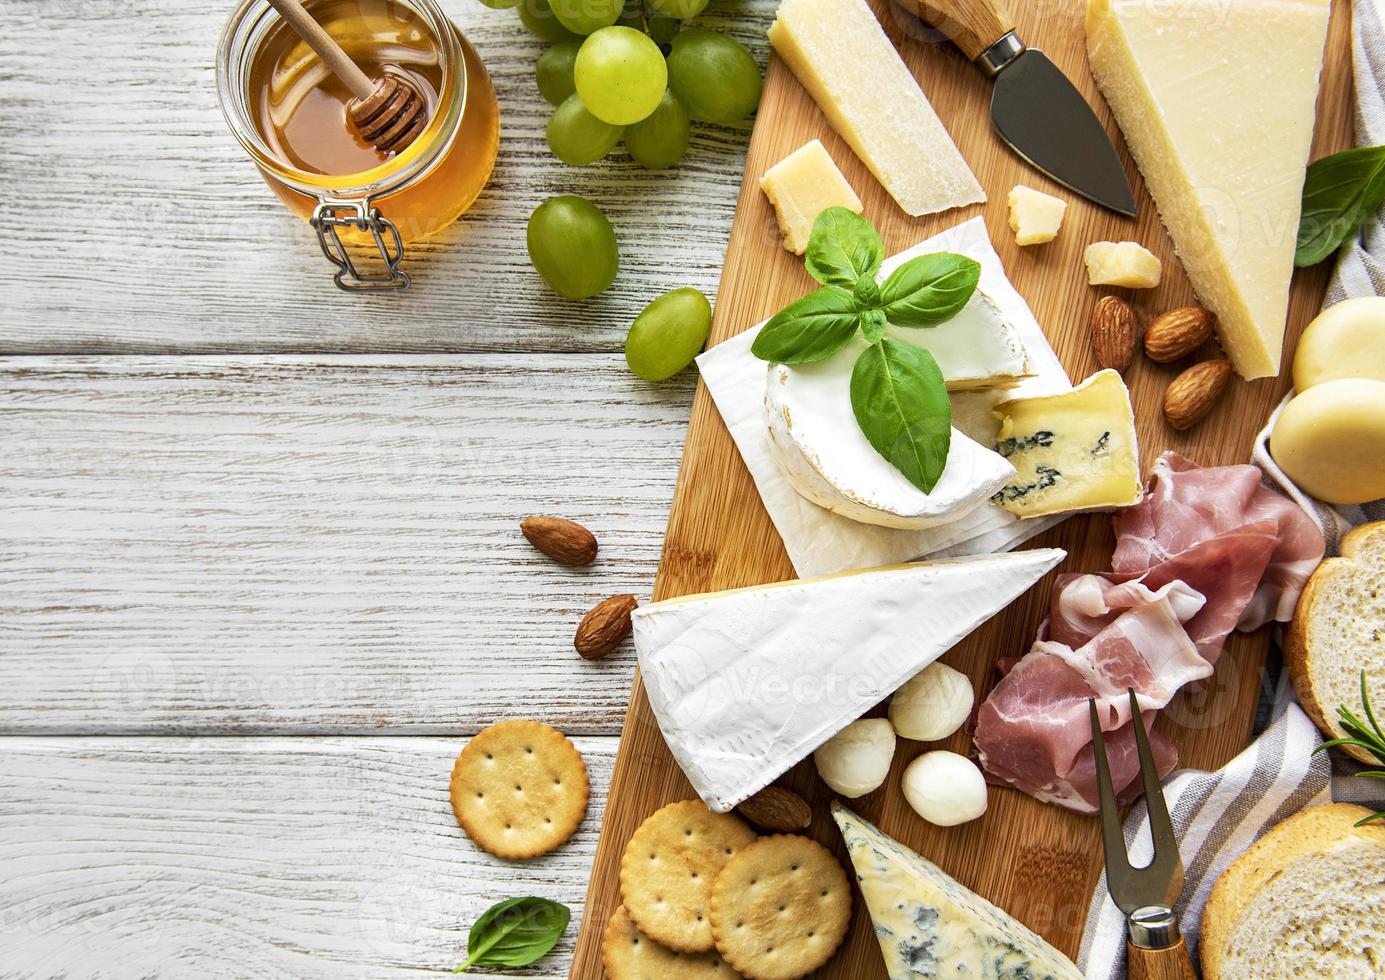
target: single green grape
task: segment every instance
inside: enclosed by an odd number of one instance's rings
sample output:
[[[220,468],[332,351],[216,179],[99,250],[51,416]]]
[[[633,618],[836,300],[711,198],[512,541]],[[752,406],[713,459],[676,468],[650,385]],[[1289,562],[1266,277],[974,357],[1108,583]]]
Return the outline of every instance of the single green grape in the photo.
[[[623,5],[623,0],[549,0],[552,8],[559,22],[568,30],[579,35],[588,35],[599,29],[614,24],[620,15]]]
[[[501,9],[512,8],[518,4],[520,0],[479,0],[484,5],[493,9]]]
[[[685,154],[689,144],[690,122],[686,109],[671,91],[666,90],[660,104],[651,115],[626,129],[624,137],[626,145],[633,159],[647,169],[655,170],[667,168],[678,162]]]
[[[569,31],[559,22],[548,0],[518,0],[518,11],[520,20],[533,34],[542,40],[555,43],[566,40],[578,39],[576,35]]]
[[[646,4],[650,10],[678,20],[688,20],[700,14],[708,4],[709,0],[645,0]]]
[[[732,38],[706,30],[693,28],[683,30],[674,38],[668,60],[669,84],[694,119],[719,123],[734,123],[747,117],[758,105],[762,87],[762,80],[758,66],[748,51]]]
[[[622,126],[637,122],[648,116],[659,104],[668,81],[665,59],[657,45],[645,34],[632,28],[612,26],[600,29],[589,35],[579,51],[574,68],[576,90],[591,113],[608,124]]]
[[[536,65],[536,82],[542,96],[551,104],[557,107],[576,92],[573,70],[577,53],[581,45],[580,40],[574,39],[556,43],[540,55]]]
[[[711,318],[710,304],[704,295],[694,288],[685,287],[672,290],[659,296],[642,311],[631,326],[625,345],[625,357],[630,370],[647,381],[660,381],[670,377],[687,367],[701,350],[709,334]]]
[[[575,195],[561,195],[546,200],[535,209],[528,222],[526,239],[529,256],[536,271],[554,291],[565,297],[579,299],[596,295],[608,287],[614,280],[618,270],[618,249],[613,229],[604,214],[590,201]]]
[[[558,159],[570,165],[579,166],[593,163],[605,157],[621,138],[623,127],[609,125],[591,114],[576,93],[563,101],[551,114],[546,132],[549,148]]]

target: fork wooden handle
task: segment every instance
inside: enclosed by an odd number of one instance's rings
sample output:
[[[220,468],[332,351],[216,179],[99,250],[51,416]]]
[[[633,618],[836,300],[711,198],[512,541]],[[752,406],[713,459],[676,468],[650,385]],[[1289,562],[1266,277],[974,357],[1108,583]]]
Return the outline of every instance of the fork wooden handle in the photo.
[[[1147,949],[1127,942],[1128,980],[1198,980],[1186,946],[1181,936],[1175,945],[1162,949]]]

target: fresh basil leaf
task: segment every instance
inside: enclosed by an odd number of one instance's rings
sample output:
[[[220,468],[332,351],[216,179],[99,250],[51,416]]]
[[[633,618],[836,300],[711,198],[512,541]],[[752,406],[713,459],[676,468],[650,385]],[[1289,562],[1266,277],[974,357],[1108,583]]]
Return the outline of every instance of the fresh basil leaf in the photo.
[[[876,309],[880,304],[880,288],[873,275],[864,275],[858,279],[853,288],[853,298],[858,309],[862,311]]]
[[[951,435],[951,408],[942,373],[931,353],[919,346],[885,338],[862,353],[854,366],[850,383],[850,397],[855,418],[870,444],[920,490],[927,494],[935,487],[946,465]]]
[[[953,253],[941,252],[920,256],[907,262],[894,271],[881,286],[881,303],[888,322],[904,327],[922,327],[935,325],[953,317],[963,309],[972,296],[979,281],[980,265],[973,259]]]
[[[878,309],[867,309],[860,312],[860,328],[867,341],[874,345],[884,336],[888,323],[883,312]]]
[[[838,286],[825,286],[789,305],[768,321],[752,343],[751,352],[758,358],[775,363],[798,364],[818,362],[832,356],[849,342],[857,329],[859,318],[851,292]]]
[[[1385,197],[1385,145],[1352,149],[1334,154],[1314,162],[1308,167],[1303,190],[1303,202],[1294,265],[1301,267],[1315,265],[1328,257],[1357,232],[1363,222],[1377,211]]]
[[[468,957],[453,972],[461,972],[476,966],[516,967],[529,965],[547,954],[564,934],[570,921],[570,909],[559,903],[539,897],[521,897],[500,902],[488,909],[471,928],[468,938]]]
[[[825,285],[837,285],[852,289],[863,276],[874,276],[883,261],[883,244],[873,224],[844,207],[832,207],[824,210],[816,218],[805,253],[806,269],[813,277]]]

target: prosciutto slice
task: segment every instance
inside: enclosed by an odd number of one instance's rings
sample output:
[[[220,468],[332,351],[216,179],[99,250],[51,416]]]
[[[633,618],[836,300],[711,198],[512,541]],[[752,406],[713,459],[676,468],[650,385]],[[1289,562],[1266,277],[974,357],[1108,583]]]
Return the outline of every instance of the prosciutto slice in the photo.
[[[1257,523],[1274,524],[1278,543],[1251,601],[1245,606],[1238,628],[1252,630],[1271,621],[1288,622],[1307,578],[1323,558],[1325,546],[1321,531],[1312,518],[1289,499],[1262,484],[1261,470],[1251,464],[1204,468],[1176,453],[1165,452],[1155,464],[1145,500],[1119,515],[1115,521],[1117,541],[1111,564],[1116,573],[1139,574],[1220,535]]]
[[[1291,501],[1261,486],[1259,470],[1252,466],[1202,468],[1170,452],[1157,461],[1146,500],[1116,518],[1117,545],[1109,574],[1063,574],[1055,584],[1050,613],[1029,653],[1013,662],[977,711],[974,733],[977,754],[988,778],[1080,812],[1096,812],[1097,794],[1088,700],[1095,699],[1117,794],[1128,800],[1139,793],[1138,761],[1128,689],[1134,689],[1142,723],[1147,727],[1183,686],[1211,675],[1227,636],[1234,628],[1250,629],[1291,615],[1299,592],[1324,552],[1323,540],[1316,524]],[[1176,753],[1166,739],[1151,731],[1151,744],[1162,776],[1176,765]]]

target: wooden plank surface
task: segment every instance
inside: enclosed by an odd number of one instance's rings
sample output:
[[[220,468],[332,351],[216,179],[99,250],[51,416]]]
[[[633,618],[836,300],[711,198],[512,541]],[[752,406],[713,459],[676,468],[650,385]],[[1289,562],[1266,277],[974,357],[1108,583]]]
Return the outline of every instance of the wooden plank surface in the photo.
[[[560,900],[574,909],[574,924],[556,951],[521,975],[540,978],[562,976],[569,963],[615,748],[612,738],[576,739],[590,771],[593,793],[587,818],[573,839],[540,861],[520,862],[492,859],[463,836],[450,810],[447,779],[463,738],[174,738],[57,739],[13,737],[0,740],[0,968],[5,978],[90,977],[362,978],[447,975],[463,958],[469,926],[495,900],[529,894]],[[516,972],[479,970],[468,977],[515,976]]]
[[[760,173],[810,137],[820,137],[857,191],[892,253],[976,213],[982,215],[1012,280],[1028,301],[1073,378],[1083,378],[1096,368],[1086,337],[1090,312],[1101,292],[1087,287],[1080,252],[1097,239],[1137,239],[1165,259],[1165,279],[1159,288],[1127,295],[1144,317],[1195,299],[1141,183],[1135,185],[1141,215],[1133,221],[1101,211],[1042,178],[999,143],[987,121],[988,88],[958,52],[885,3],[875,2],[878,14],[991,198],[988,204],[918,220],[906,218],[834,133],[782,62],[771,61],[715,312],[713,343],[739,333],[811,287],[800,261],[776,246],[772,214],[755,182]],[[902,741],[885,787],[854,804],[866,816],[1074,956],[1101,860],[1097,823],[1007,789],[993,791],[986,817],[957,829],[931,828],[912,814],[898,789],[900,772],[923,747]],[[699,386],[655,594],[660,598],[790,578],[793,572],[706,389]],[[618,867],[623,848],[638,823],[664,802],[695,796],[669,754],[638,680],[634,686],[572,977],[598,977],[600,928],[619,900]],[[1213,414],[1189,434],[1177,434],[1165,425],[1158,406],[1175,369],[1141,361],[1128,372],[1146,466],[1167,447],[1209,464],[1246,461],[1254,435],[1289,383],[1287,379],[1235,384]],[[1181,694],[1161,717],[1161,726],[1181,749],[1184,765],[1218,766],[1243,747],[1251,726],[1268,634],[1235,637],[1206,688]],[[983,695],[992,684],[994,660],[1026,651],[1046,605],[1047,586],[1042,584],[951,651],[944,660],[968,673]],[[1020,35],[1045,50],[1090,99],[1113,133],[1116,129],[1086,69],[1081,2],[1014,6]],[[1339,1],[1335,9],[1320,100],[1315,156],[1349,145],[1349,5]],[[1005,201],[1010,186],[1022,181],[1071,200],[1060,239],[1042,248],[1019,250],[1008,228]],[[1068,549],[1067,571],[1107,569],[1112,541],[1106,517],[1073,518],[1032,542]],[[884,975],[868,916],[859,903],[844,949],[817,975],[856,980]],[[846,858],[826,807],[831,797],[807,761],[788,780],[814,804],[812,834]],[[1328,269],[1321,268],[1297,275],[1289,318],[1290,342],[1319,307]],[[960,732],[945,746],[965,753],[968,738]]]
[[[539,717],[572,732],[614,734],[623,717],[634,657],[628,648],[599,663],[584,662],[570,647],[575,624],[593,603],[613,593],[649,595],[684,431],[692,378],[652,386],[630,376],[620,355],[480,355],[375,357],[29,357],[0,359],[0,679],[0,731],[13,733],[356,732],[457,733],[507,717]],[[534,551],[517,531],[523,515],[557,512],[589,524],[603,545],[599,561],[586,570],[562,567]]]
[[[715,291],[735,202],[749,129],[696,125],[688,158],[672,171],[651,174],[629,161],[623,150],[593,167],[565,167],[548,152],[543,131],[551,108],[537,93],[532,72],[543,45],[518,23],[514,10],[492,10],[473,0],[443,0],[443,7],[476,46],[496,82],[502,115],[502,142],[495,176],[473,210],[451,230],[413,248],[407,262],[417,284],[406,294],[365,297],[338,292],[310,231],[273,197],[226,128],[215,98],[215,53],[218,34],[233,5],[189,0],[91,0],[85,3],[0,0],[0,133],[0,171],[6,178],[0,221],[10,231],[0,242],[0,353],[98,351],[612,351],[620,349],[630,321],[656,294],[681,285]],[[573,303],[554,296],[532,272],[524,248],[524,224],[539,201],[557,193],[583,193],[604,209],[618,230],[622,270],[615,285],[598,299]],[[767,26],[777,0],[719,0],[698,22],[731,33],[765,60]]]

